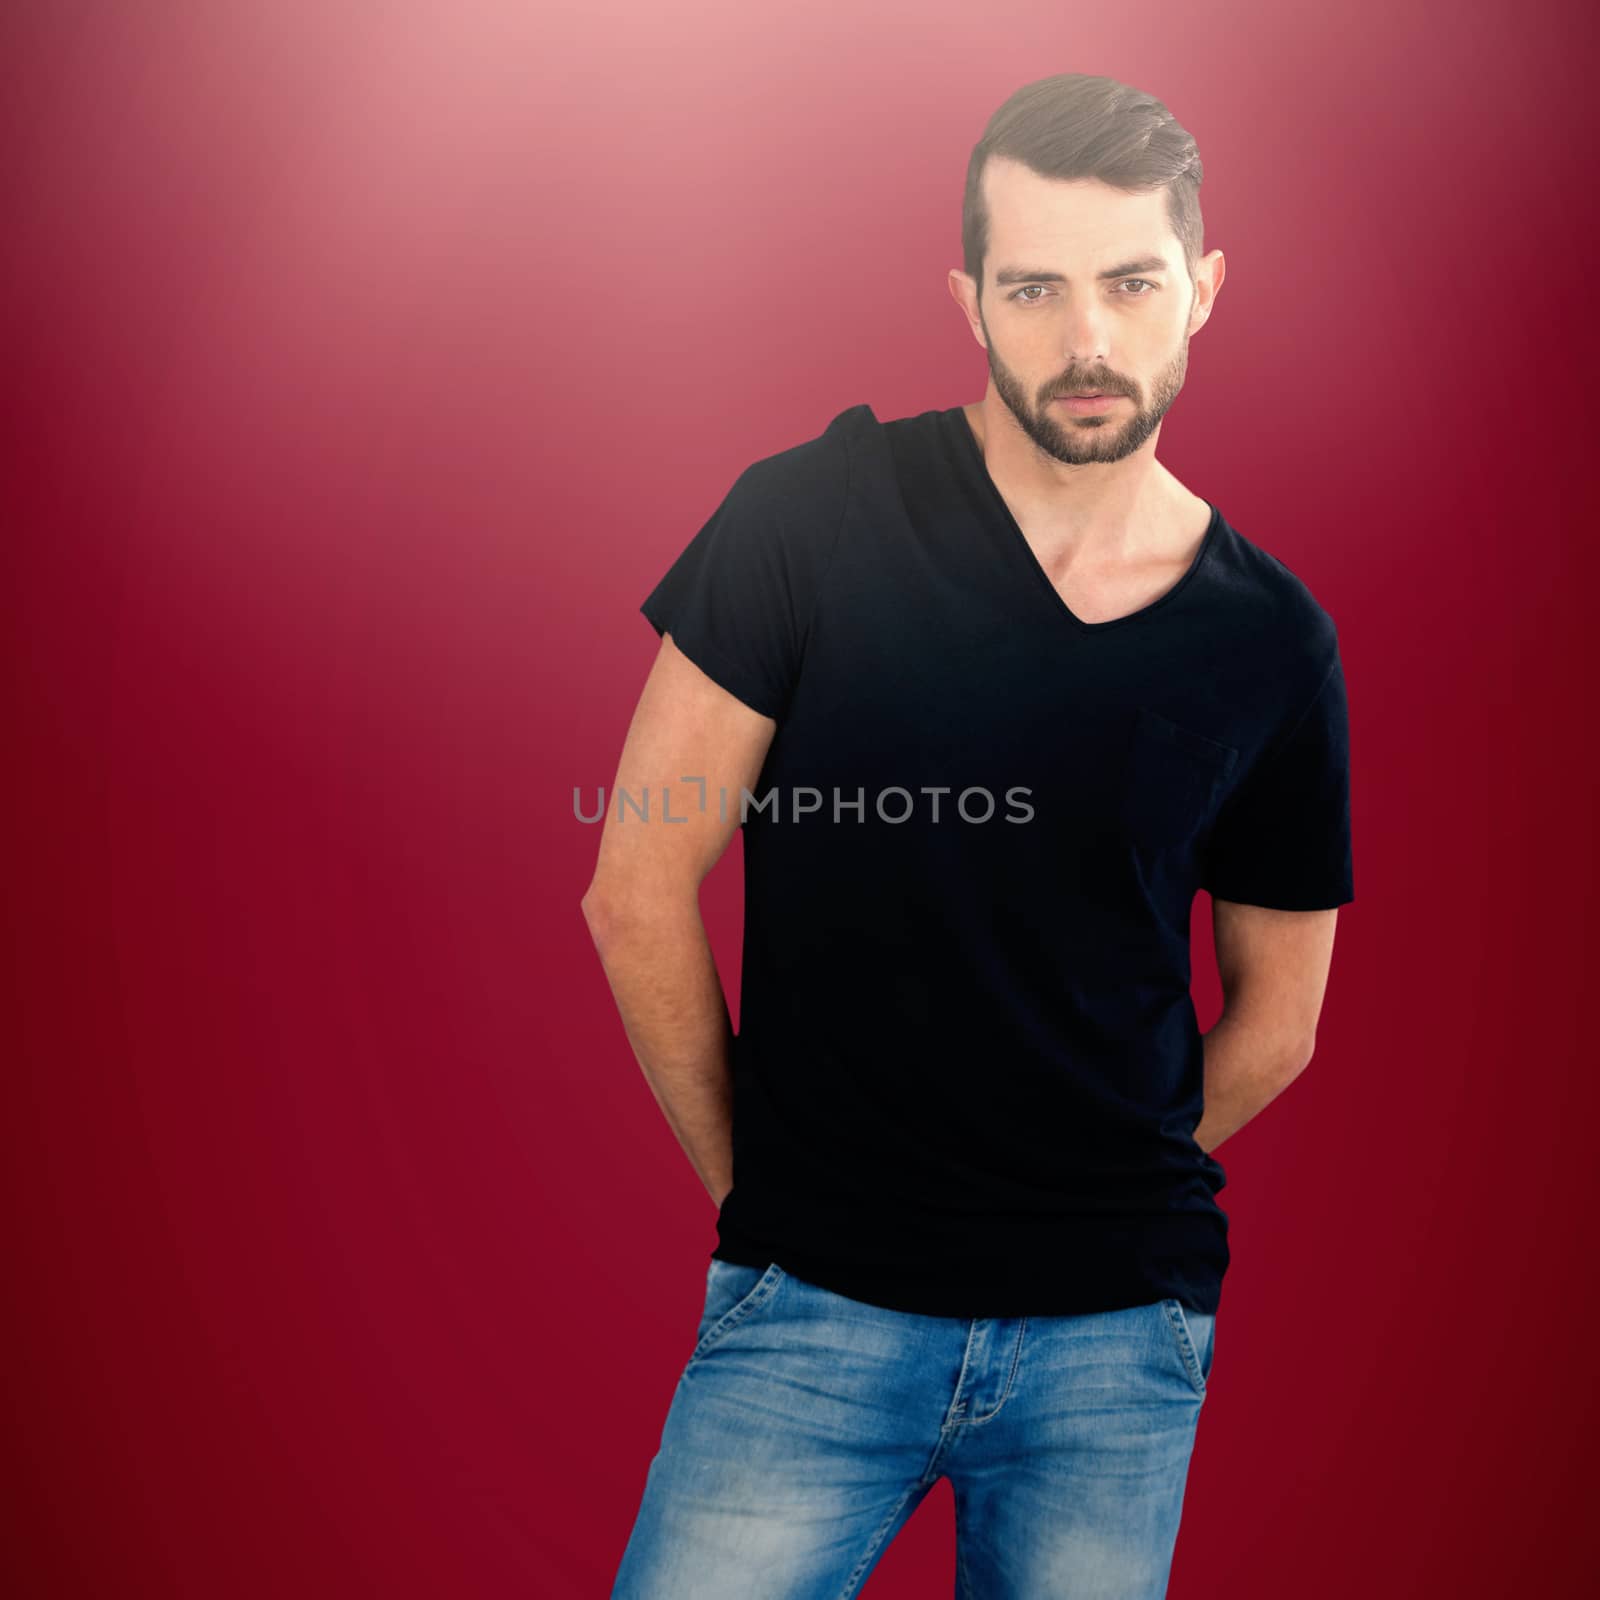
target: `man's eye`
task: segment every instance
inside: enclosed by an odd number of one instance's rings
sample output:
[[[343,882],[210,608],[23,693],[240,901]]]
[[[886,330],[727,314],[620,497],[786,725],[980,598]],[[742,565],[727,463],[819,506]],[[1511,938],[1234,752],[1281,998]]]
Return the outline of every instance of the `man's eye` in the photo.
[[[1037,304],[1043,295],[1044,285],[1030,284],[1016,289],[1008,298],[1026,304]],[[1143,284],[1143,290],[1136,293],[1130,292],[1127,297],[1136,298],[1143,298],[1154,291],[1156,287],[1150,280],[1132,278],[1122,281],[1122,286],[1130,284]],[[1038,297],[1028,295],[1031,290],[1041,291]]]

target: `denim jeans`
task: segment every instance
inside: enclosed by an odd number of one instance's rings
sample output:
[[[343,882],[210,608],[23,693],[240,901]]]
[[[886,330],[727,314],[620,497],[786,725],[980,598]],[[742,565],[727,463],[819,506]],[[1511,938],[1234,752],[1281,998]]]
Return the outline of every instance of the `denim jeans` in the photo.
[[[1143,1600],[1165,1596],[1192,1446],[1211,1367],[1214,1319],[1171,1299],[1093,1314],[970,1319],[914,1314],[875,1307],[826,1290],[773,1264],[764,1269],[711,1260],[697,1339],[675,1391],[612,1591],[613,1600],[842,1600],[856,1595],[889,1543],[941,1476],[950,1479],[956,1504],[956,1600]]]

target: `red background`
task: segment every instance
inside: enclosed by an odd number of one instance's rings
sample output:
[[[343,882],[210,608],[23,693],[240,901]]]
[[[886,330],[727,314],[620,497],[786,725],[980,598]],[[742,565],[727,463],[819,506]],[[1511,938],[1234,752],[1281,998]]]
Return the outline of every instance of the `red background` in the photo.
[[[948,294],[966,158],[988,115],[1015,86],[1057,70],[1103,71],[1160,94],[1202,146],[1207,245],[1227,252],[1229,275],[1159,445],[1172,470],[1305,578],[1339,624],[1352,710],[1357,900],[1344,910],[1316,1059],[1301,1081],[1222,1148],[1234,1250],[1171,1585],[1174,1597],[1576,1595],[1591,1564],[1578,1525],[1593,1503],[1595,1066],[1579,1005],[1592,972],[1594,747],[1582,621],[1597,574],[1589,399],[1596,361],[1592,11],[1562,4],[1195,5],[610,5],[255,3],[90,7],[10,1],[0,22],[7,742],[6,1407],[4,1552],[12,1594],[598,1596],[607,1592],[697,1317],[715,1215],[633,1061],[579,911],[599,837],[573,817],[573,786],[607,785],[656,638],[636,606],[742,468],[867,399],[882,418],[978,398],[985,366]],[[945,1484],[884,1556],[868,1595],[948,1593],[954,1542]],[[707,924],[736,997],[738,849],[706,884]],[[1202,1026],[1218,1007],[1205,898],[1194,915]]]

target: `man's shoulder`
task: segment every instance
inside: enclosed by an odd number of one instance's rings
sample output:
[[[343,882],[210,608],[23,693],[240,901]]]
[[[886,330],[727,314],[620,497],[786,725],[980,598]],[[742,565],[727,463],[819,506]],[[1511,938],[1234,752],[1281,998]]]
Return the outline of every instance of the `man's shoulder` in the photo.
[[[754,492],[777,496],[802,495],[821,498],[841,491],[850,471],[852,448],[866,426],[879,426],[868,404],[859,404],[839,411],[819,433],[753,460],[741,476]]]
[[[1217,575],[1230,605],[1238,608],[1245,631],[1264,637],[1326,668],[1337,648],[1337,624],[1308,581],[1281,558],[1224,518],[1217,554]]]
[[[737,475],[716,515],[734,541],[784,568],[790,581],[803,581],[825,564],[846,519],[854,459],[864,418],[876,427],[868,406],[854,406],[838,413],[818,434],[755,458]]]

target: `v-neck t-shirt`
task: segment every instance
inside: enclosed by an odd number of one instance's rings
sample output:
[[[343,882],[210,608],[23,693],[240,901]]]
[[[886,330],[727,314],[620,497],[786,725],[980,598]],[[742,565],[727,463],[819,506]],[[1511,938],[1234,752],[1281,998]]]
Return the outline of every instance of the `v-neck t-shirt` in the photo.
[[[1214,1314],[1229,1258],[1224,1165],[1192,1138],[1203,1111],[1203,1045],[1190,993],[1189,919],[1195,894],[1288,910],[1328,909],[1353,900],[1346,695],[1335,624],[1299,577],[1229,524],[1216,506],[1189,570],[1145,607],[1099,623],[1077,618],[1051,582],[996,487],[962,406],[881,422],[865,403],[840,412],[821,434],[748,466],[639,608],[720,686],[777,724],[755,788],[726,802],[743,819],[745,906],[738,1030],[733,1043],[733,1186],[719,1211],[717,1259],[786,1270],[840,1294],[891,1309],[961,1317],[1094,1312],[1168,1299]]]

